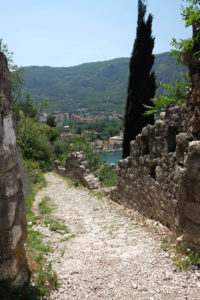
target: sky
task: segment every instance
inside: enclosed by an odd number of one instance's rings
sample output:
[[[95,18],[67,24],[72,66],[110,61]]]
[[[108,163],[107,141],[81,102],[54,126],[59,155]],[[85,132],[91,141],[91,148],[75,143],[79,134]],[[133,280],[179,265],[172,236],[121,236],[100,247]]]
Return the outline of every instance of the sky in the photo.
[[[15,63],[20,66],[43,65],[58,67],[74,66],[82,63],[100,61],[121,57],[130,57],[132,50],[136,32],[137,18],[137,0],[27,0],[1,0],[0,21],[0,37],[8,46],[9,50],[14,52],[13,58]],[[180,6],[185,2],[181,0],[147,0],[147,13],[153,14],[153,34],[155,37],[155,42],[154,53],[156,54],[168,51],[172,48],[170,44],[172,37],[178,38],[187,38],[191,36],[191,29],[186,29],[180,15]]]

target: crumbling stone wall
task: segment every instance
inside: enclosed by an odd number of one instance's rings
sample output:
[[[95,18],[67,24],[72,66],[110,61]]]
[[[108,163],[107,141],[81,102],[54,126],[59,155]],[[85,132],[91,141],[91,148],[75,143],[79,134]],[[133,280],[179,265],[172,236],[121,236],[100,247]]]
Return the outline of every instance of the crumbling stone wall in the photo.
[[[55,161],[55,171],[60,175],[68,177],[73,180],[78,181],[84,186],[90,189],[97,189],[100,185],[98,178],[94,176],[91,172],[87,161],[84,154],[81,150],[81,152],[75,152],[69,155],[68,156],[66,160],[66,165],[64,169],[59,166],[59,162]]]
[[[19,169],[17,149],[16,148],[16,136],[15,125],[11,108],[12,104],[12,100],[9,79],[9,74],[6,57],[0,51],[0,280],[9,279],[15,284],[22,284],[29,279],[29,272],[24,247],[24,243],[27,235],[24,197],[22,189],[22,183]]]
[[[154,125],[147,125],[131,144],[130,156],[123,160],[119,161],[118,170],[117,187],[111,191],[111,198],[116,201],[129,207],[137,210],[149,217],[158,220],[179,234],[183,234],[184,240],[200,247],[200,65],[192,55],[191,53],[186,53],[182,59],[184,64],[188,66],[191,83],[189,89],[186,103],[179,107],[168,107],[166,113],[161,115],[161,120],[157,120]]]

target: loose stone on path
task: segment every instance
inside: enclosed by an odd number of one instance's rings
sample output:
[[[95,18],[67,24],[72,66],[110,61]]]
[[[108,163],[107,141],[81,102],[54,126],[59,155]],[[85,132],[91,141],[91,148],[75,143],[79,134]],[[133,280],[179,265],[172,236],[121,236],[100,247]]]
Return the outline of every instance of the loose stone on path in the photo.
[[[130,300],[134,299],[145,300],[195,299],[200,299],[200,277],[195,275],[195,271],[185,272],[179,272],[174,266],[169,256],[161,248],[161,236],[153,230],[154,221],[145,219],[134,212],[128,211],[119,205],[106,198],[100,199],[96,198],[86,189],[81,188],[69,187],[66,181],[52,172],[45,175],[48,185],[38,193],[34,206],[35,211],[43,196],[49,196],[55,206],[52,214],[56,217],[62,219],[73,237],[65,240],[62,238],[68,236],[58,232],[51,232],[42,224],[36,225],[38,230],[45,234],[44,243],[50,243],[55,252],[49,254],[47,259],[52,262],[52,267],[57,273],[61,283],[59,290],[52,293],[51,299],[69,300],[74,299],[88,299],[92,300],[99,299],[121,299]],[[165,228],[161,226],[164,233]]]

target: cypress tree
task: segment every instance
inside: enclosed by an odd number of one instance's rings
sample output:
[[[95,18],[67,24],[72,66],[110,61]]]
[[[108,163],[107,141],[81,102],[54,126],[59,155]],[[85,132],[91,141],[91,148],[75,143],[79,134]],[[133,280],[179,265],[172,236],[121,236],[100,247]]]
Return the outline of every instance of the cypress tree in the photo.
[[[153,17],[150,13],[145,21],[146,7],[143,0],[138,0],[138,15],[136,37],[134,44],[132,55],[130,60],[129,71],[129,75],[128,92],[124,120],[124,127],[123,150],[123,158],[127,157],[130,152],[130,141],[135,139],[136,135],[141,132],[142,129],[145,125],[154,123],[154,116],[144,116],[144,112],[145,110],[144,105],[152,105],[150,99],[154,97],[156,88],[154,71],[153,73],[152,68],[154,61],[154,56],[152,53],[154,45],[154,39],[152,36],[152,23]]]

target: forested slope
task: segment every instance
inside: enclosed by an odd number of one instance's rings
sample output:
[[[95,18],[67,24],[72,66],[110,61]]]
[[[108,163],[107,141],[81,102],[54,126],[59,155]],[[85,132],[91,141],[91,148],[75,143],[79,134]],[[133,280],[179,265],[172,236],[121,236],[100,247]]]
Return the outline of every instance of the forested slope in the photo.
[[[30,93],[35,105],[45,97],[49,97],[51,105],[49,108],[50,111],[61,110],[59,111],[77,112],[81,108],[86,108],[88,112],[94,114],[115,112],[123,113],[125,103],[129,70],[129,58],[118,58],[116,59],[100,62],[88,63],[72,67],[50,67],[46,66],[42,67],[36,66],[25,67],[24,73],[25,85],[23,92],[26,93]],[[169,53],[163,53],[156,56],[154,67],[157,81],[161,81],[169,83],[173,83],[173,80],[180,78],[182,72],[187,71],[184,67],[179,65],[177,66],[174,58],[169,55]]]

